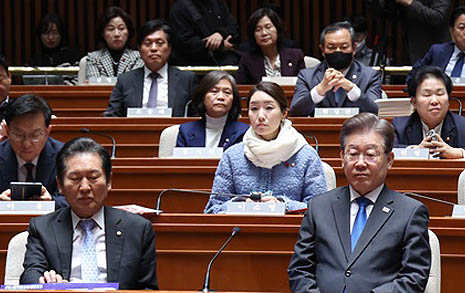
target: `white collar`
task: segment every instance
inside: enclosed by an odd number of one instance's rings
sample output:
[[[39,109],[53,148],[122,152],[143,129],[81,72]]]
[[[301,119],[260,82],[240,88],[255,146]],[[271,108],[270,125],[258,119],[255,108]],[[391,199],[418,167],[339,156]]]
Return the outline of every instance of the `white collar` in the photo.
[[[160,77],[164,79],[167,78],[168,72],[168,63],[166,62],[157,72],[159,73]],[[148,78],[148,77],[152,72],[145,64],[144,66],[144,79]]]
[[[365,195],[364,197],[368,199],[374,204],[376,203],[376,201],[380,194],[384,186],[384,183],[379,186]],[[362,196],[350,185],[349,185],[350,195],[350,202],[351,202]]]
[[[103,230],[104,230],[105,225],[104,222],[104,207],[102,206],[93,216],[85,220],[92,219],[96,222],[96,223],[99,228]],[[84,220],[74,213],[75,212],[71,210],[72,221],[73,227],[73,231],[76,230],[76,229],[78,225],[81,220]]]
[[[17,155],[16,156],[19,168],[20,167],[21,167],[28,162],[24,160]],[[38,156],[36,156],[31,162],[36,168],[37,166],[38,160],[40,155]]]

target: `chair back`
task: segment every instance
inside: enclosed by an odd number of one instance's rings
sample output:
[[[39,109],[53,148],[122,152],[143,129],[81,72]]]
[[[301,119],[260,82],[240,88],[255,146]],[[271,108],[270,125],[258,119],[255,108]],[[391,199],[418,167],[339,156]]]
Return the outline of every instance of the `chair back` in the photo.
[[[458,205],[465,205],[465,170],[463,170],[459,176],[458,181],[458,196],[457,201]]]
[[[440,293],[441,289],[441,268],[440,249],[440,245],[439,240],[435,233],[428,229],[429,238],[429,242],[431,251],[431,265],[430,272],[426,288],[424,293]]]
[[[311,68],[316,66],[320,64],[322,62],[318,59],[313,57],[307,56],[305,56],[304,59],[305,67],[307,68]]]
[[[177,138],[179,130],[180,125],[173,125],[166,128],[162,131],[160,135],[158,156],[161,158],[171,157],[173,154],[173,150],[176,145]]]
[[[87,56],[85,56],[81,58],[79,63],[78,80],[78,84],[85,84],[86,82],[86,74],[87,60]]]
[[[20,277],[24,269],[23,267],[24,257],[25,256],[28,233],[26,230],[17,234],[11,238],[8,244],[8,247],[6,259],[4,285],[18,285]]]
[[[336,177],[334,169],[327,163],[323,161],[322,160],[322,164],[325,177],[326,181],[327,189],[328,191],[333,189],[336,188]]]

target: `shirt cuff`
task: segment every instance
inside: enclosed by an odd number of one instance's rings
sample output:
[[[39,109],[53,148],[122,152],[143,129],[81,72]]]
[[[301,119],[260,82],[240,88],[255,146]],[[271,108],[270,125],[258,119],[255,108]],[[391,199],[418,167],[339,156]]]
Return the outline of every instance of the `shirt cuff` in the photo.
[[[360,98],[361,92],[360,88],[354,83],[354,85],[353,87],[347,94],[348,99],[352,102],[355,102]]]
[[[319,95],[316,89],[316,85],[315,87],[313,87],[310,93],[312,99],[315,104],[317,104],[322,101],[325,97],[326,96],[323,96]]]

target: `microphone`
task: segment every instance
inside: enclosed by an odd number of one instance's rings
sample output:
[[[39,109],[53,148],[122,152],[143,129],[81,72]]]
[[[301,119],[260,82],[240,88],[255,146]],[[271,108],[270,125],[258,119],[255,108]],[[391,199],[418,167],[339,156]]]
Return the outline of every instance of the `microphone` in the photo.
[[[93,134],[96,135],[105,137],[111,139],[112,143],[112,148],[111,157],[112,159],[116,158],[116,142],[113,136],[100,132],[93,131],[87,128],[82,128],[79,130],[83,133]]]
[[[425,199],[433,201],[444,204],[452,206],[456,206],[457,204],[452,202],[439,199],[430,197],[423,195],[411,192],[404,192],[403,194],[416,197],[419,198]]]
[[[219,193],[215,192],[185,189],[169,188],[171,189],[166,189],[160,192],[160,193],[157,200],[156,209],[156,213],[157,215],[161,214],[164,210],[161,210],[161,200],[164,194],[171,191],[176,192],[180,192],[196,194],[215,195],[232,198],[249,198],[253,200],[254,201],[260,201],[261,199],[262,194],[267,195],[269,194],[267,194],[259,192],[252,192],[249,194],[244,194],[238,195],[240,194]]]
[[[210,261],[208,265],[206,273],[203,288],[199,291],[202,292],[210,292],[210,275],[211,267],[214,261],[224,249],[236,234],[240,232],[240,228],[238,227],[234,227],[232,231],[232,233],[222,246],[213,257]]]

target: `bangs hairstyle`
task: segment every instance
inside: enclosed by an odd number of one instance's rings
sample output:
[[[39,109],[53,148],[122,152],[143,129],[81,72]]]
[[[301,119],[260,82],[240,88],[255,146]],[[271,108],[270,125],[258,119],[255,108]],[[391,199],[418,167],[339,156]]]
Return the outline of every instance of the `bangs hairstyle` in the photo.
[[[394,128],[391,123],[384,119],[380,119],[375,115],[371,113],[365,112],[356,115],[350,118],[343,123],[342,128],[340,134],[340,148],[344,153],[345,147],[345,141],[347,136],[358,133],[367,133],[373,130],[383,138],[383,142],[384,152],[387,154],[391,152],[393,148],[394,142]]]
[[[149,35],[157,31],[161,30],[165,33],[168,43],[169,46],[171,46],[171,38],[172,32],[171,28],[166,21],[159,19],[154,19],[156,20],[151,20],[145,23],[140,30],[138,35],[137,38],[137,43],[139,47],[141,46],[145,38]]]
[[[247,104],[248,110],[250,107],[251,98],[255,92],[261,91],[267,94],[273,98],[279,105],[281,112],[281,113],[285,113],[287,111],[288,107],[288,103],[287,99],[283,90],[277,83],[271,82],[261,81],[252,88],[249,92],[248,97]]]
[[[206,110],[204,102],[206,94],[217,84],[224,79],[230,82],[232,87],[233,93],[233,97],[232,106],[228,114],[228,120],[232,121],[236,121],[238,119],[241,112],[241,100],[238,89],[237,84],[233,76],[226,72],[222,71],[211,71],[203,77],[198,88],[197,88],[192,99],[192,105],[195,111],[205,120]]]
[[[433,66],[425,66],[420,68],[415,71],[413,77],[409,80],[408,85],[408,90],[409,96],[415,98],[417,90],[424,80],[430,78],[435,78],[441,80],[446,88],[449,97],[453,89],[453,85],[450,77],[442,71],[439,67]]]
[[[52,24],[55,24],[59,34],[60,34],[61,38],[60,45],[59,43],[58,47],[61,47],[67,43],[67,35],[63,23],[61,19],[58,15],[54,14],[47,14],[41,18],[39,25],[36,32],[39,39],[40,40],[42,34],[44,34],[48,32]],[[42,47],[43,45],[42,41],[41,40],[40,43]]]
[[[99,144],[90,138],[86,137],[76,137],[66,143],[57,154],[56,160],[57,178],[60,183],[63,184],[63,180],[66,169],[66,163],[69,158],[79,154],[86,153],[96,153],[100,157],[102,165],[101,165],[106,177],[106,182],[108,183],[111,177],[111,173],[112,167],[111,159],[109,153]]]
[[[263,17],[267,16],[271,21],[275,27],[277,31],[277,46],[279,49],[283,35],[283,30],[284,28],[281,19],[277,13],[273,9],[269,8],[260,8],[253,13],[248,20],[248,24],[247,28],[248,32],[248,41],[253,51],[259,51],[260,49],[256,41],[255,37],[255,33],[256,27],[258,23]]]
[[[43,115],[46,127],[48,127],[50,123],[52,110],[46,101],[39,96],[32,94],[26,94],[15,99],[9,103],[4,111],[4,118],[8,126],[16,117],[17,117],[29,114],[37,114],[39,113]]]
[[[108,47],[104,38],[104,32],[105,28],[110,21],[114,18],[119,17],[123,20],[127,28],[128,32],[128,38],[125,47],[128,47],[128,45],[133,36],[134,36],[135,32],[134,26],[129,14],[119,7],[114,6],[106,9],[100,18],[98,24],[98,35],[97,33],[98,40],[104,43],[105,47]]]

